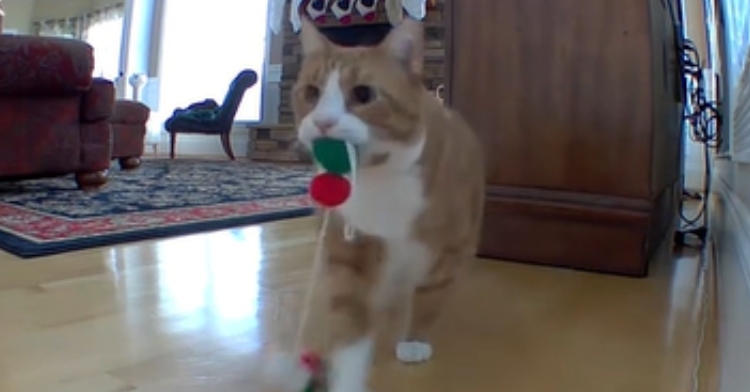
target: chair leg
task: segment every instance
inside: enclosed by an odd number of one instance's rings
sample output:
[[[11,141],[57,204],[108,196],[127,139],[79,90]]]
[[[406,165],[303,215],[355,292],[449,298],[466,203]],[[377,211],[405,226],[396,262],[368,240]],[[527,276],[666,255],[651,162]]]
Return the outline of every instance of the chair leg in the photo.
[[[141,163],[142,162],[140,157],[128,157],[124,158],[119,158],[118,161],[120,166],[122,170],[131,170],[140,167]]]
[[[233,152],[232,149],[230,141],[230,134],[228,133],[223,133],[220,135],[221,139],[222,147],[227,155],[231,160],[235,160],[235,157]]]
[[[177,136],[177,132],[170,132],[170,159],[174,159],[175,157],[176,140]]]

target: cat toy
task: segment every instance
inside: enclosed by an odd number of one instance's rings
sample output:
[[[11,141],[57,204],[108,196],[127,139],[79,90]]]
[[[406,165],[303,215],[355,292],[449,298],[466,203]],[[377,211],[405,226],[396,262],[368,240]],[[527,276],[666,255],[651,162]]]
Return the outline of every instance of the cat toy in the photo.
[[[321,171],[313,178],[309,189],[311,198],[318,204],[325,208],[331,208],[339,206],[347,200],[351,193],[354,174],[355,150],[351,143],[329,138],[321,138],[314,141],[312,145],[313,156]]]
[[[281,391],[288,392],[325,392],[327,389],[327,368],[325,363],[321,357],[317,354],[312,352],[305,352],[297,357],[285,354],[276,354],[266,366],[265,373],[266,382]]]
[[[312,278],[308,286],[294,351],[303,353],[298,356],[278,354],[268,363],[265,370],[265,381],[286,392],[325,392],[327,388],[327,364],[321,356],[313,352],[304,352],[300,349],[304,332],[311,310],[314,289],[324,267],[324,249],[323,244],[328,225],[330,209],[340,206],[348,200],[352,192],[355,178],[357,157],[355,149],[351,143],[329,138],[319,138],[312,142],[313,157],[320,172],[310,182],[309,192],[313,201],[324,209],[323,221],[314,258]],[[347,225],[344,232],[345,238],[352,239],[355,231]]]

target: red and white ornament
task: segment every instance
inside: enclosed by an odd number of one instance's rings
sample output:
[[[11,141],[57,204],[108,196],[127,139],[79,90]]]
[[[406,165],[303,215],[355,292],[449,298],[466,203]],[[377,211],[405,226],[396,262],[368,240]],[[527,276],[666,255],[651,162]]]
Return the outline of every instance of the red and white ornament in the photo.
[[[336,18],[338,20],[344,25],[349,25],[352,21],[352,14],[354,10],[355,0],[334,0],[331,10]]]
[[[357,12],[361,15],[364,20],[371,22],[375,20],[377,16],[377,8],[380,0],[357,0],[356,5]]]
[[[306,8],[306,12],[309,17],[313,20],[318,23],[324,23],[326,19],[327,12],[331,0],[310,0],[307,4]]]

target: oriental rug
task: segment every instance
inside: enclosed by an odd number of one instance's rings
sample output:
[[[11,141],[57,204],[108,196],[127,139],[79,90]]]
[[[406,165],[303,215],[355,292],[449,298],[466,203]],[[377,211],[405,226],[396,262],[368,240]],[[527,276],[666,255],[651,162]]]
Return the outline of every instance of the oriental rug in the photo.
[[[30,258],[137,241],[198,233],[311,215],[314,207],[306,189],[314,171],[308,166],[264,164],[245,161],[217,161],[183,159],[174,160],[162,159],[144,160],[141,167],[132,171],[122,171],[114,165],[107,185],[100,190],[88,192],[77,190],[73,176],[0,183],[0,248],[20,257]]]

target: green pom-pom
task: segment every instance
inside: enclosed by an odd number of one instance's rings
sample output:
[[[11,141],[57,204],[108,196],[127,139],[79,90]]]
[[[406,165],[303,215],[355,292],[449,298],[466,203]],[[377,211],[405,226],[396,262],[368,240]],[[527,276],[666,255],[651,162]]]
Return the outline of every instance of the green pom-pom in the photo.
[[[321,138],[314,141],[312,147],[314,158],[323,169],[328,172],[342,175],[350,172],[352,165],[349,159],[348,147],[346,142],[340,140],[327,138]]]

